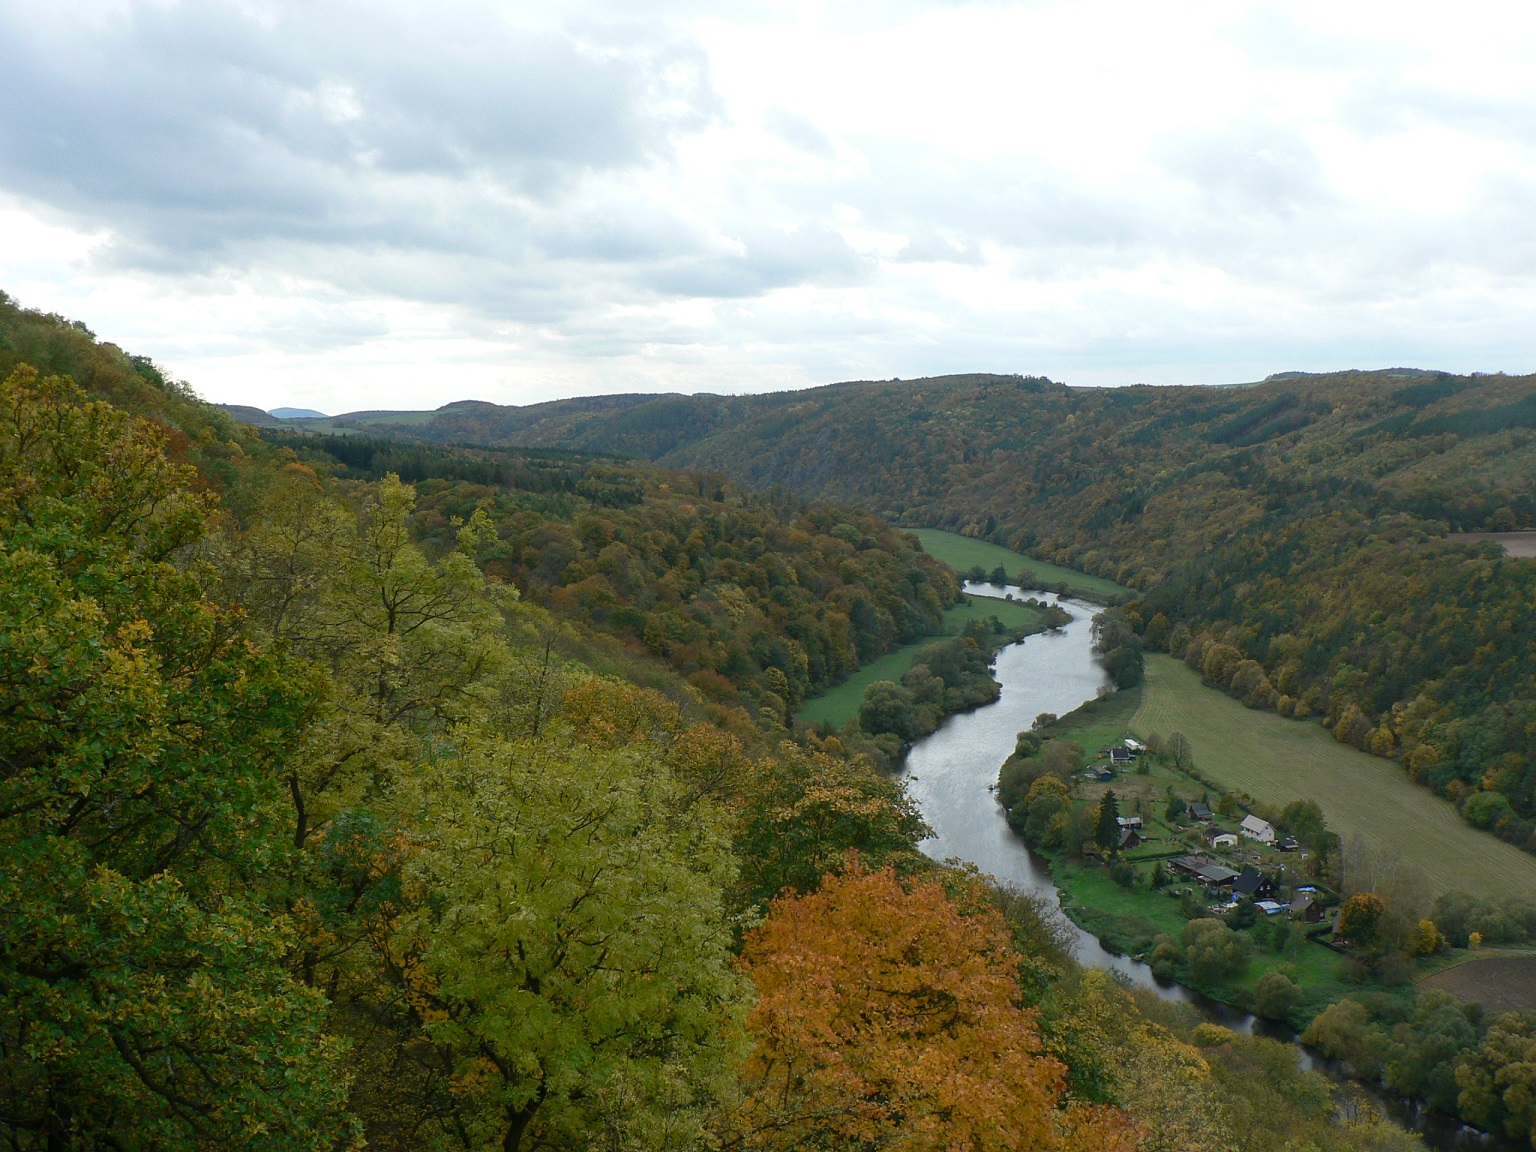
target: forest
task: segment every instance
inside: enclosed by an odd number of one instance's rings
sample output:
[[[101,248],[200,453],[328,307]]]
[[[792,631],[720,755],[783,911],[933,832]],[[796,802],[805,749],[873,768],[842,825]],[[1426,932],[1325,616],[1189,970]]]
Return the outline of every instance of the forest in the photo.
[[[1536,663],[1525,623],[1536,600],[1536,564],[1504,556],[1496,544],[1458,544],[1450,534],[1536,528],[1536,378],[1395,370],[1317,375],[1290,373],[1247,387],[1072,389],[1041,378],[978,375],[846,384],[760,397],[630,397],[509,409],[484,404],[451,406],[410,431],[414,437],[621,452],[719,472],[751,487],[860,504],[899,524],[956,531],[1113,580],[1140,593],[1129,611],[1148,648],[1191,660],[1212,684],[1257,707],[1321,721],[1344,743],[1399,761],[1410,777],[1455,802],[1469,822],[1529,851],[1536,851]]]
[[[707,477],[540,456],[492,476],[474,454],[410,481],[370,461],[272,442],[73,322],[0,305],[0,900],[0,1137],[16,1152],[103,1149],[1085,1149],[1409,1149],[1417,1142],[1298,1065],[1288,1045],[1233,1033],[1074,965],[1053,908],[917,853],[923,821],[875,758],[781,715],[796,688],[926,627],[954,579],[864,512],[748,497]],[[975,672],[964,646],[931,674]]]

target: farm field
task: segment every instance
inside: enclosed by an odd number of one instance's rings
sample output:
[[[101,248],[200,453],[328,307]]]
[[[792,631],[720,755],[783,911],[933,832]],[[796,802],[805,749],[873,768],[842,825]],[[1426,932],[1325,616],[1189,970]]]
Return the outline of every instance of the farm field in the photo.
[[[1330,827],[1347,841],[1358,832],[1373,849],[1396,855],[1426,872],[1436,893],[1455,888],[1483,897],[1536,889],[1536,858],[1465,824],[1450,803],[1411,783],[1398,765],[1338,743],[1318,725],[1250,709],[1203,684],[1196,673],[1167,655],[1148,655],[1141,704],[1131,722],[1138,734],[1182,732],[1192,743],[1195,767],[1207,778],[1275,805],[1312,797],[1320,804]]]
[[[1425,978],[1418,983],[1421,988],[1435,988],[1448,992],[1462,1000],[1478,1002],[1490,1013],[1524,1010],[1536,1010],[1536,954],[1491,956],[1470,960]]]
[[[925,551],[961,572],[979,564],[990,572],[1001,563],[1012,576],[1025,567],[1032,569],[1045,586],[1064,582],[1075,591],[1098,597],[1116,595],[1127,590],[1110,581],[1073,570],[1046,563],[994,544],[935,529],[905,529],[918,537]]]
[[[894,651],[862,667],[847,680],[822,694],[807,700],[796,714],[797,718],[808,723],[828,722],[839,728],[855,716],[867,688],[878,680],[898,680],[912,665],[919,652],[928,645],[946,636],[957,635],[970,620],[984,620],[995,615],[1008,629],[1040,630],[1043,613],[1020,602],[972,596],[970,604],[959,604],[947,610],[944,616],[944,631]]]

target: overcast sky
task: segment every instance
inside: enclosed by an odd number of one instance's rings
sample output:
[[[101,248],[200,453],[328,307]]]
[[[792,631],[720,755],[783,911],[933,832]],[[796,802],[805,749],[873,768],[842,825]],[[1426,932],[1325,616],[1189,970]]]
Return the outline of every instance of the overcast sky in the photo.
[[[599,391],[762,391],[831,381],[979,370],[1041,374],[1075,384],[1237,382],[1281,370],[1400,365],[1527,373],[1536,360],[1536,5],[1508,3],[975,3],[905,0],[717,4],[679,0],[541,0],[537,3],[3,0],[0,16],[0,286],[25,305],[58,311],[161,363],[213,401],[321,408],[431,407],[468,396],[513,404]]]

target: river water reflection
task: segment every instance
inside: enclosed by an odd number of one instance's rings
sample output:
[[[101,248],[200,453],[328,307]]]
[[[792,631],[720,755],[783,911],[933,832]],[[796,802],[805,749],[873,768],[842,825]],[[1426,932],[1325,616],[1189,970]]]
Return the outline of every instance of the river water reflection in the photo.
[[[1002,692],[998,702],[949,718],[938,731],[914,744],[903,772],[904,782],[935,834],[920,847],[932,859],[959,858],[1008,883],[1058,899],[1045,862],[1032,854],[1008,826],[993,791],[1000,765],[1012,751],[1017,733],[1030,727],[1040,713],[1066,714],[1095,697],[1107,680],[1091,652],[1091,621],[1099,606],[1072,598],[968,582],[967,593],[1001,598],[1005,593],[1061,604],[1074,618],[1060,630],[1035,636],[999,651],[994,669]],[[1293,1042],[1296,1034],[1153,975],[1149,965],[1107,952],[1093,936],[1072,924],[1077,960],[1083,965],[1111,969],[1165,999],[1190,1003],[1207,1018],[1235,1030]],[[1381,1107],[1436,1149],[1513,1148],[1512,1144],[1482,1134],[1438,1115],[1423,1116],[1408,1102],[1386,1098],[1365,1088]],[[1338,1075],[1297,1044],[1301,1064]]]

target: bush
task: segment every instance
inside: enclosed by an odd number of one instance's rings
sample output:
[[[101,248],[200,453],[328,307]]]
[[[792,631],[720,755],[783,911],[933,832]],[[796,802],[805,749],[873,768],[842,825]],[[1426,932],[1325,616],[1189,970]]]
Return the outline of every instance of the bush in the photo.
[[[1271,970],[1260,977],[1255,988],[1255,1009],[1260,1016],[1279,1021],[1287,1021],[1303,999],[1302,989],[1286,975],[1276,970]]]

